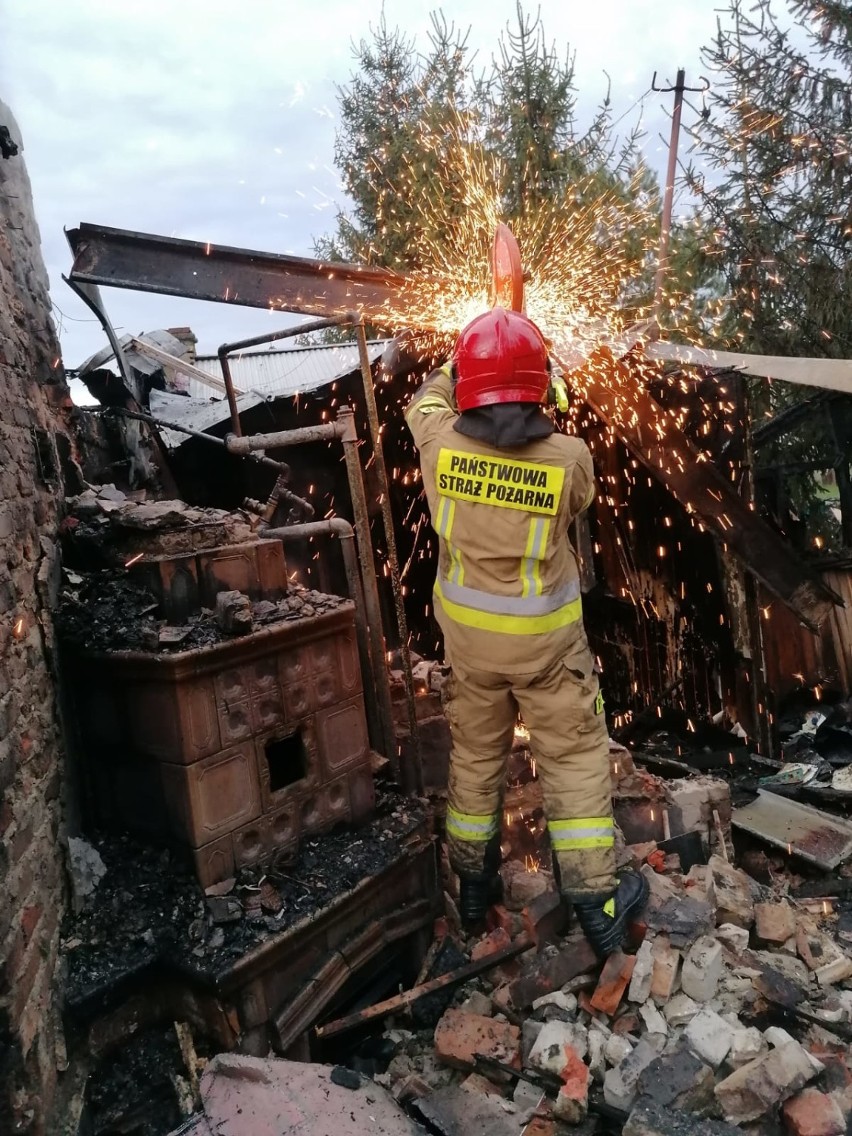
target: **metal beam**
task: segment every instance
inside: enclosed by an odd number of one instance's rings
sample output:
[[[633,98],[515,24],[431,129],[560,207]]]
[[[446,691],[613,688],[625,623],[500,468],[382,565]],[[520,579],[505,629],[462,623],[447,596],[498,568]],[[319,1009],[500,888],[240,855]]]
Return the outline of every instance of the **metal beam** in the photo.
[[[65,232],[75,258],[70,276],[73,281],[283,311],[324,316],[354,314],[377,324],[387,317],[387,304],[398,292],[404,278],[393,272],[197,242],[82,223],[79,227]]]
[[[729,483],[703,453],[697,450],[664,410],[645,389],[631,369],[628,358],[616,360],[607,348],[598,348],[578,375],[577,387],[597,415],[612,428],[630,451],[653,473],[693,516],[713,533],[734,556],[809,628],[815,631],[840,599],[774,530],[733,491]],[[603,375],[612,375],[613,382],[606,382]]]

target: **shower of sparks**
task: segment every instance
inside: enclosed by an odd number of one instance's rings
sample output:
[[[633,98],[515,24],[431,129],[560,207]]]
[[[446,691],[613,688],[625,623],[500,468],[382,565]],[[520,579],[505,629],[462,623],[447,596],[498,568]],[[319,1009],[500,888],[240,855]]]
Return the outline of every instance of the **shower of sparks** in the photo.
[[[385,155],[377,155],[371,176],[376,197],[380,247],[364,250],[367,262],[377,260],[382,249],[408,234],[416,252],[416,267],[409,269],[399,294],[387,305],[388,327],[408,326],[453,336],[471,319],[492,305],[489,252],[496,224],[508,220],[521,248],[527,277],[525,292],[527,313],[549,337],[558,335],[593,344],[647,314],[648,298],[635,296],[635,282],[652,251],[638,234],[655,232],[648,203],[636,184],[616,189],[598,183],[595,176],[582,177],[564,187],[563,193],[534,201],[530,195],[519,217],[504,217],[502,198],[508,175],[502,160],[477,138],[470,125],[459,115],[455,129],[430,135],[430,127],[422,127],[420,145],[400,178],[390,182],[385,173]]]

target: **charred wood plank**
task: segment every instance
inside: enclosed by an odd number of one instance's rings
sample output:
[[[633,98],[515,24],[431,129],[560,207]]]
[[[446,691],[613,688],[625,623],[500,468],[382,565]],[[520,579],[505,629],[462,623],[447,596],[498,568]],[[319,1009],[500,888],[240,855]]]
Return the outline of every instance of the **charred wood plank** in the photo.
[[[534,947],[534,940],[524,932],[508,946],[428,982],[419,985],[374,1005],[316,1028],[316,1036],[321,1037],[330,1037],[349,1030],[376,1018],[384,1017],[393,1012],[408,1006],[434,992],[456,986],[479,974],[491,969]]]

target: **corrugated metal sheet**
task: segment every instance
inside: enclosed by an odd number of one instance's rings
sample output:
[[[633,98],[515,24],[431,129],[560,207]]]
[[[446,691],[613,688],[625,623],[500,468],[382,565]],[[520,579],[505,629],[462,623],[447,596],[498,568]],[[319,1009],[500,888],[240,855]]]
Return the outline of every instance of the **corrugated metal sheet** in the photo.
[[[343,344],[291,348],[273,351],[244,353],[230,357],[232,377],[236,388],[242,391],[236,402],[241,413],[265,401],[315,390],[348,374],[359,367],[357,344]],[[156,417],[200,431],[206,431],[230,418],[227,400],[211,396],[211,390],[195,379],[189,378],[189,397],[153,390],[150,395],[151,413]],[[221,380],[222,374],[217,356],[201,356],[196,361],[196,366]],[[160,437],[170,450],[188,441],[189,435],[161,428]],[[388,341],[372,341],[367,344],[371,365],[381,356]]]
[[[266,397],[285,397],[316,389],[357,369],[359,364],[357,343],[287,348],[276,350],[246,352],[228,357],[234,385],[243,392],[252,392]],[[198,368],[222,380],[222,373],[217,356],[200,356],[196,361]],[[387,341],[373,341],[368,344],[371,364],[384,352]],[[190,380],[190,396],[202,398],[210,394],[195,380]]]

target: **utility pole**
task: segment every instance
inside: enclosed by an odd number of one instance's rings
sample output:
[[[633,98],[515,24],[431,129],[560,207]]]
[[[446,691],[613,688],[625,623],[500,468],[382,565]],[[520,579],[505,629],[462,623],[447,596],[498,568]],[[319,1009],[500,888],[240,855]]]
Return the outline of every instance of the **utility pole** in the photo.
[[[674,87],[657,87],[657,74],[655,70],[652,82],[652,90],[660,92],[674,92],[674,97],[667,171],[662,216],[657,268],[654,287],[653,316],[659,326],[660,320],[663,288],[668,265],[668,261],[673,205],[673,198],[683,100],[685,91],[700,93],[709,88],[709,81],[702,76],[703,87],[693,88],[685,86],[685,69],[679,67]]]

